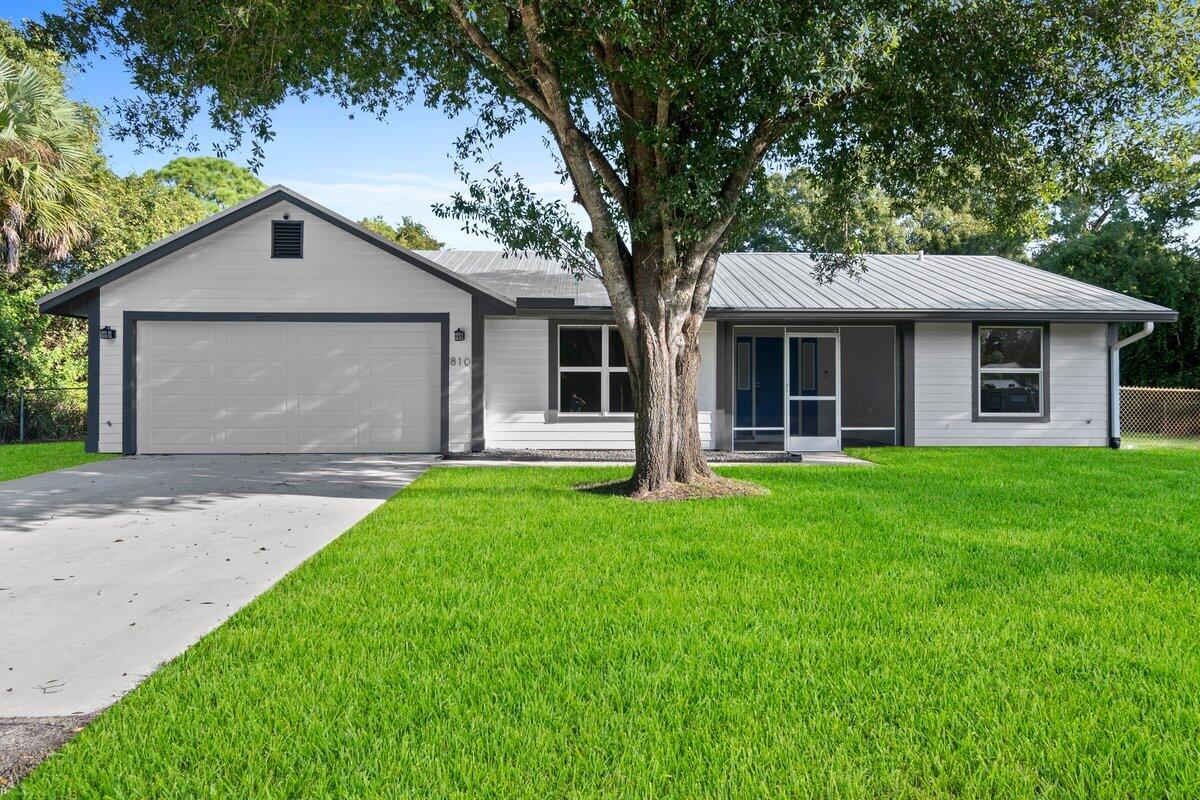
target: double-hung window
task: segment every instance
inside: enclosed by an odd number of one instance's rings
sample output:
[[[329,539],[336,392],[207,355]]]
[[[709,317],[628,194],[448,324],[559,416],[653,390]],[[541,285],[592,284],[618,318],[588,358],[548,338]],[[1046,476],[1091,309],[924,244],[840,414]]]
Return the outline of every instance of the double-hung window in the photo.
[[[1046,414],[1045,379],[1045,344],[1046,332],[1043,326],[981,326],[977,327],[977,373],[975,377],[979,418],[998,417],[1041,418]]]
[[[633,412],[633,403],[625,353],[619,330],[614,325],[560,325],[558,329],[558,362],[559,412],[565,414],[625,414]]]

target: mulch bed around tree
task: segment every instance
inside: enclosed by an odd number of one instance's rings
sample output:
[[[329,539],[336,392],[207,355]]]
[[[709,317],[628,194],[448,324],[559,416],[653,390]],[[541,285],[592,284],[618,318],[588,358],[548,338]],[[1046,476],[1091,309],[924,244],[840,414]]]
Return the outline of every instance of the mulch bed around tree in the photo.
[[[710,478],[689,483],[673,483],[655,492],[643,493],[634,493],[631,481],[625,480],[575,485],[577,490],[598,494],[624,496],[634,500],[654,502],[768,495],[770,491],[755,483],[718,476]]]

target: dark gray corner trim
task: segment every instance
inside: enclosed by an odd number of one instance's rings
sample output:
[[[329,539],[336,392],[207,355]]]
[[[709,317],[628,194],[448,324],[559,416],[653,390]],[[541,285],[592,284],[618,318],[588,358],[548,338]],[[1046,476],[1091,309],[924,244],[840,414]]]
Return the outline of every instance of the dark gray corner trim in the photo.
[[[85,452],[93,453],[98,452],[100,371],[99,356],[100,303],[98,290],[93,290],[87,296],[87,380]]]
[[[123,454],[130,455],[137,453],[136,425],[137,421],[137,322],[142,321],[276,322],[420,323],[435,323],[440,325],[440,450],[445,453],[449,448],[449,377],[450,317],[448,313],[384,313],[258,312],[201,312],[127,311],[123,315],[123,341],[122,422]]]
[[[535,309],[571,309],[575,307],[575,303],[574,298],[536,297],[516,297],[516,306],[518,310]]]
[[[732,449],[733,408],[732,387],[732,365],[733,353],[732,326],[730,322],[721,320],[716,322],[716,360],[715,364],[716,386],[715,404],[720,422],[720,428],[717,432],[714,443],[717,449]]]
[[[475,453],[485,449],[485,355],[486,351],[485,332],[485,320],[478,297],[472,297],[471,352],[471,449]]]
[[[1051,398],[1050,349],[1051,327],[1048,322],[1012,320],[1004,323],[1011,326],[1038,327],[1042,328],[1042,377],[1040,390],[1041,408],[1041,415],[981,416],[979,409],[979,327],[989,327],[988,321],[973,323],[971,331],[971,359],[972,369],[970,382],[972,417],[973,422],[1027,423],[1034,424],[1050,422],[1051,416]]]
[[[560,321],[555,319],[549,319],[548,325],[548,410],[553,413],[557,413],[559,408],[559,382],[558,378],[559,366],[559,351],[558,342]]]
[[[1109,447],[1119,449],[1120,445],[1120,436],[1112,437],[1114,413],[1119,413],[1118,409],[1114,407],[1114,400],[1113,383],[1114,379],[1119,380],[1119,375],[1113,375],[1113,353],[1112,349],[1119,339],[1119,323],[1108,323],[1106,333],[1106,400],[1108,423],[1108,439]]]
[[[345,231],[458,288],[484,300],[499,312],[514,310],[515,304],[499,294],[463,279],[452,271],[437,264],[314,204],[303,197],[281,187],[277,187],[223,213],[217,215],[191,229],[150,247],[114,268],[100,271],[40,305],[40,310],[45,313],[64,313],[64,305],[74,298],[120,278],[248,217],[282,202],[287,202]]]
[[[901,405],[899,417],[901,421],[901,435],[899,442],[906,446],[914,446],[916,429],[915,420],[915,326],[913,322],[904,322],[897,325],[900,337],[901,383],[900,401]]]

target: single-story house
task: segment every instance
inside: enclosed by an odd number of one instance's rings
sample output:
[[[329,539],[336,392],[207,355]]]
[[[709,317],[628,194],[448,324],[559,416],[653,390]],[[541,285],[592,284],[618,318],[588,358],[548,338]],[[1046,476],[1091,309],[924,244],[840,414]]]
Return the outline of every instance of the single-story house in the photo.
[[[283,186],[277,186],[40,299],[41,311],[88,319],[89,360],[87,449],[104,453],[434,452],[506,448],[629,448],[633,437],[629,381],[606,293],[598,280],[577,280],[550,260],[495,252],[410,252]],[[1173,310],[993,256],[867,256],[865,275],[820,285],[812,278],[810,257],[796,253],[729,253],[722,257],[701,335],[700,428],[707,448],[743,450],[821,450],[862,443],[897,445],[1107,445],[1118,436],[1118,322],[1174,322]]]

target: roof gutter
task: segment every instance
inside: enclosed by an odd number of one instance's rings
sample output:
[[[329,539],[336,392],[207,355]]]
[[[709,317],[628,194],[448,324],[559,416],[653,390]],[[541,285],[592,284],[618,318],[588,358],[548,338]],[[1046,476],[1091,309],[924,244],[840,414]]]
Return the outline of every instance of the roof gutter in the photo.
[[[1110,394],[1109,446],[1114,449],[1119,449],[1121,442],[1120,413],[1120,350],[1124,347],[1149,336],[1155,329],[1155,323],[1147,320],[1140,331],[1117,341],[1110,345],[1109,352],[1110,364],[1109,368]]]

